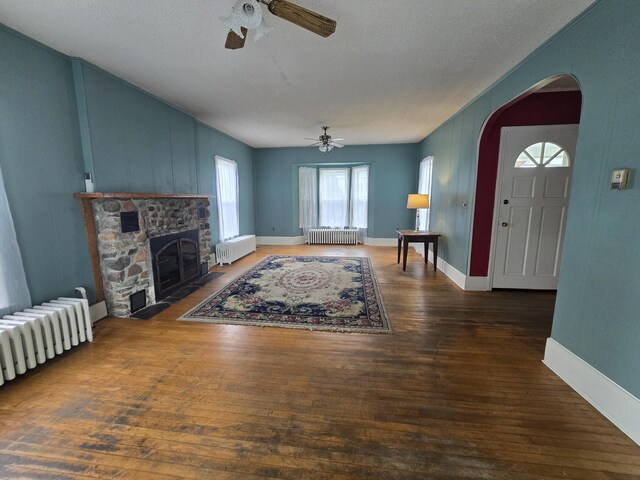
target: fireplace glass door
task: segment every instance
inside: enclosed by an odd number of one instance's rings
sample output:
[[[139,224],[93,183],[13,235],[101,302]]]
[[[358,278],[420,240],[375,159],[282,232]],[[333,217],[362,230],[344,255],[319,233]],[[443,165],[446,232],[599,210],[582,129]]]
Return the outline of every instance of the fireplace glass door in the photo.
[[[154,280],[157,300],[164,298],[189,281],[200,275],[199,260],[198,231],[183,232],[150,239],[153,259],[154,275]]]
[[[183,277],[186,279],[190,279],[199,273],[198,247],[196,243],[188,239],[181,239],[182,264],[183,268]]]
[[[175,240],[167,245],[158,252],[157,257],[157,267],[160,291],[166,290],[177,284],[181,283],[180,258],[180,250],[178,240]]]

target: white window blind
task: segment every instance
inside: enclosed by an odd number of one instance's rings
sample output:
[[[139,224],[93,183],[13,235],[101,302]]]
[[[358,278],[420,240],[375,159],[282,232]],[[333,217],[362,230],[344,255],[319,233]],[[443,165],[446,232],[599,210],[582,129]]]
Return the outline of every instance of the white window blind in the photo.
[[[4,185],[3,177],[0,170],[0,318],[6,314],[10,314],[31,306],[31,301],[20,251]]]
[[[239,235],[239,200],[238,177],[238,170],[236,162],[221,157],[215,156],[216,170],[217,200],[220,238],[223,241],[235,237]]]
[[[318,226],[318,195],[317,172],[317,168],[299,167],[299,227],[304,229],[313,228]]]
[[[352,168],[351,173],[351,227],[362,228],[367,228],[368,218],[368,190],[369,166],[360,166]]]
[[[319,225],[325,227],[333,227],[342,228],[349,225],[349,168],[321,168],[319,174]]]
[[[431,202],[432,168],[433,170],[433,156],[429,156],[421,161],[420,165],[419,174],[418,193],[423,194],[428,194]],[[429,230],[430,209],[419,209],[419,230]]]

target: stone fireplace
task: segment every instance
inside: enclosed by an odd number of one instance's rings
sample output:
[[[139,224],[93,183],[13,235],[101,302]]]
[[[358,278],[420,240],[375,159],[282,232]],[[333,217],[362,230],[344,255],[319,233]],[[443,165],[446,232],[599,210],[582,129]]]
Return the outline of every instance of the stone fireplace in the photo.
[[[190,195],[136,194],[92,194],[76,194],[83,201],[83,213],[87,230],[98,300],[102,291],[109,315],[118,316],[131,316],[131,296],[135,294],[138,304],[144,290],[147,305],[154,303],[207,271],[211,255],[211,235],[209,223],[209,200],[208,196]],[[96,267],[99,267],[99,279],[96,274]]]

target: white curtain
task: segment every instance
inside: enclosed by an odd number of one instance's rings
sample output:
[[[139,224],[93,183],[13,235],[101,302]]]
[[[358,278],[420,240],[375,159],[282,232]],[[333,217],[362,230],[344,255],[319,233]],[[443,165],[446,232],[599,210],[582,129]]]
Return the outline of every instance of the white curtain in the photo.
[[[1,169],[0,172],[0,317],[32,306],[21,255],[11,214],[6,194]]]
[[[368,218],[368,190],[369,166],[360,166],[352,168],[351,173],[351,227],[354,227],[363,229],[367,228]]]
[[[422,160],[420,164],[418,188],[418,193],[423,194],[428,194],[430,198],[430,205],[431,203],[431,190],[432,180],[433,156],[429,156]],[[419,209],[419,230],[429,230],[429,225],[430,209]]]
[[[317,168],[301,167],[299,169],[299,227],[303,229],[304,241],[308,242],[308,230],[318,226],[318,195],[317,172]]]
[[[317,172],[317,168],[299,167],[299,228],[309,228],[316,227],[318,223],[318,199]]]
[[[221,157],[215,156],[216,170],[217,199],[220,239],[222,241],[235,237],[239,235],[239,200],[238,177],[238,170],[236,162]]]
[[[320,226],[342,228],[349,225],[349,168],[321,168],[319,175],[319,222]]]

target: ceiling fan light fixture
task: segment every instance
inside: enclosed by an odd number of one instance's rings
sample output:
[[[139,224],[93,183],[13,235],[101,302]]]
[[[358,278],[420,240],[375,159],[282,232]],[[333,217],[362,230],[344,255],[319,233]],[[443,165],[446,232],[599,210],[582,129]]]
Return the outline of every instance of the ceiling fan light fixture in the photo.
[[[221,18],[229,28],[225,48],[233,50],[243,48],[247,30],[255,30],[254,42],[258,40],[272,29],[265,24],[261,4],[265,4],[269,12],[276,16],[308,30],[323,37],[327,37],[334,33],[336,28],[336,21],[292,3],[287,0],[237,0],[230,14]]]
[[[259,39],[271,30],[264,22],[262,9],[257,0],[237,0],[230,15],[221,18],[229,28],[232,31],[241,38],[245,39],[245,33],[242,29],[255,30],[255,40]]]
[[[325,132],[318,137],[318,141],[309,146],[318,146],[320,151],[326,154],[331,151],[334,147],[341,148],[345,145],[337,143],[333,141],[331,135],[329,135],[327,131],[329,128],[328,126],[324,126],[320,128]],[[305,138],[308,140],[314,140],[309,138]]]

